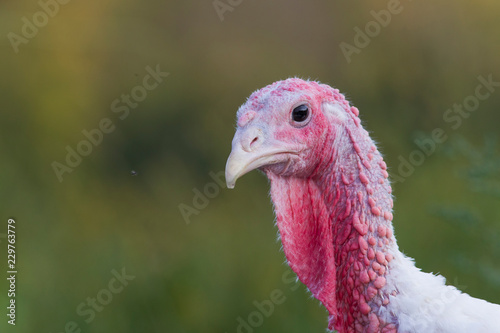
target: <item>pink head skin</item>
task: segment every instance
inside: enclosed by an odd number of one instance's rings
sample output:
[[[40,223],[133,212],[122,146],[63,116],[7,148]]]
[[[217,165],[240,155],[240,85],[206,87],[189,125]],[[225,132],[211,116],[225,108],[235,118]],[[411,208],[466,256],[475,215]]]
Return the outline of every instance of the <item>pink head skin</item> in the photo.
[[[339,103],[346,103],[342,95],[328,86],[296,79],[290,79],[283,81],[279,81],[252,94],[247,101],[238,111],[238,128],[233,140],[232,153],[226,168],[226,180],[229,188],[233,188],[237,178],[254,169],[261,168],[282,176],[292,175],[300,177],[311,177],[318,165],[318,159],[313,157],[323,151],[326,137],[331,134],[335,125],[340,123],[339,119],[346,117],[345,113],[340,110]],[[302,106],[306,106],[308,114],[304,121],[294,121],[293,116],[293,109]],[[247,163],[241,168],[243,160]]]
[[[357,109],[351,106],[338,91],[325,84],[293,78],[274,83],[252,94],[238,112],[238,126],[232,144],[232,151],[226,166],[226,183],[232,189],[237,179],[253,169],[261,169],[271,181],[271,192],[284,251],[290,266],[315,297],[320,300],[330,313],[329,328],[344,332],[379,331],[390,332],[395,331],[394,319],[390,317],[379,318],[379,309],[388,303],[388,294],[394,292],[386,287],[386,277],[395,244],[391,222],[392,199],[386,166],[367,132],[361,127]]]

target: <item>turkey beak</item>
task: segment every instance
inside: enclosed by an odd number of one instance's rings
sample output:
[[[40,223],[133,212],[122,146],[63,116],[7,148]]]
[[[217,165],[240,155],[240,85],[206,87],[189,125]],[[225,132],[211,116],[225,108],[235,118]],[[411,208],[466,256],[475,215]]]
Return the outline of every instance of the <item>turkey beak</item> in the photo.
[[[231,152],[226,164],[225,175],[227,187],[231,189],[234,188],[237,179],[247,173],[263,165],[261,155],[262,155],[259,148],[264,140],[264,134],[262,129],[258,127],[253,126],[247,129],[238,129],[233,139]]]
[[[278,163],[286,160],[286,157],[279,153],[285,153],[284,149],[278,147],[282,146],[271,140],[267,136],[263,127],[257,126],[252,126],[238,129],[232,141],[232,150],[226,164],[225,175],[227,187],[231,189],[234,188],[236,180],[245,174],[253,170],[266,165]]]

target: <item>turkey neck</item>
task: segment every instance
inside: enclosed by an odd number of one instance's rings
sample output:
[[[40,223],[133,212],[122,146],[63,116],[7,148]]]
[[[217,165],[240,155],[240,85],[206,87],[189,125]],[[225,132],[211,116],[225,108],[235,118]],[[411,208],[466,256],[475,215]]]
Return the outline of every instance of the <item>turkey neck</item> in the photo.
[[[354,330],[360,332],[369,326],[374,332],[384,328],[391,332],[394,319],[388,314],[382,318],[379,309],[389,303],[389,294],[394,293],[386,284],[392,260],[398,251],[392,228],[392,195],[385,163],[366,131],[359,126],[344,128],[331,145],[324,145],[322,157],[318,158],[318,173],[308,178],[282,177],[266,172],[271,181],[271,195],[275,206],[277,221],[285,254],[289,264],[299,278],[324,305],[330,313],[329,328],[342,332]]]
[[[336,329],[343,332],[353,328],[358,332],[363,332],[365,327],[370,327],[374,333],[384,327],[391,331],[389,324],[396,321],[390,315],[380,318],[380,309],[389,303],[389,294],[395,291],[386,286],[391,262],[398,251],[392,228],[392,213],[393,201],[385,163],[368,135],[355,135],[347,131],[345,146],[349,148],[339,154],[337,160],[319,180],[325,199],[325,205],[331,208],[332,213],[330,219],[333,231],[333,248],[336,270],[336,302],[338,315],[334,323]],[[353,140],[354,135],[358,140]]]

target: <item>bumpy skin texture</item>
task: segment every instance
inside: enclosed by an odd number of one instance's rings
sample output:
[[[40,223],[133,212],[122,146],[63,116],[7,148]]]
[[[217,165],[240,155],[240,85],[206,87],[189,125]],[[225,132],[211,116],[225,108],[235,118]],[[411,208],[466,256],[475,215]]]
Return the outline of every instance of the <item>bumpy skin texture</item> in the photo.
[[[350,106],[338,90],[316,82],[294,78],[274,83],[252,94],[238,112],[238,125],[226,171],[227,186],[232,187],[239,176],[255,168],[260,168],[270,180],[272,197],[282,244],[288,263],[300,279],[329,312],[329,329],[342,332],[500,332],[500,319],[490,319],[490,313],[500,318],[500,307],[461,293],[453,287],[444,286],[444,278],[420,272],[398,249],[391,224],[393,203],[386,164],[366,130],[361,125],[358,109]],[[294,122],[290,114],[296,106],[306,104],[309,110],[309,119],[300,123]],[[469,310],[470,305],[478,308],[480,312]]]

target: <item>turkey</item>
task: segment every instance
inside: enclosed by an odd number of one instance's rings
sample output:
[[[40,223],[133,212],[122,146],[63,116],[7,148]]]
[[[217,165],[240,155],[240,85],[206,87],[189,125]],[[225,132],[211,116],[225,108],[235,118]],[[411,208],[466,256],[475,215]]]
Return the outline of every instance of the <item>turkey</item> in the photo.
[[[358,109],[350,105],[338,90],[317,82],[292,78],[276,82],[253,93],[237,112],[237,128],[232,144],[232,150],[226,165],[226,180],[228,188],[233,188],[237,179],[251,170],[260,169],[269,179],[279,233],[288,264],[310,291],[329,311],[328,328],[342,332],[500,332],[500,306],[470,296],[451,286],[446,286],[444,277],[422,272],[416,268],[413,261],[399,251],[392,227],[393,203],[387,166],[368,133],[361,125]]]

